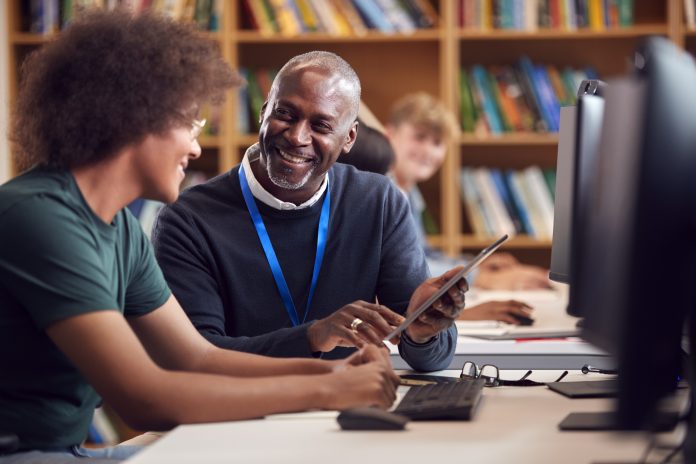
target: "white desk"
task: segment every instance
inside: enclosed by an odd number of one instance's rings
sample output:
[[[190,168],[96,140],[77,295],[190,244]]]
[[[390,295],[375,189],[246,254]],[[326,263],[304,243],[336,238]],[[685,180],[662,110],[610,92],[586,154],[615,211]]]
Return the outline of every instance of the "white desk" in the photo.
[[[478,338],[459,336],[454,359],[448,368],[453,369],[460,368],[466,360],[482,364],[494,364],[503,369],[579,369],[586,364],[606,369],[614,367],[612,359],[604,352],[578,338],[562,340],[540,340],[526,341],[504,340],[492,341]],[[467,306],[472,306],[486,301],[515,299],[526,302],[534,307],[534,328],[564,330],[573,330],[576,326],[577,319],[566,314],[567,291],[562,287],[555,291],[497,292],[471,290],[467,295]],[[398,347],[390,346],[394,369],[408,369],[409,367],[398,354]],[[520,326],[520,330],[527,329]]]
[[[609,408],[609,400],[571,400],[550,391],[545,387],[499,387],[485,389],[483,401],[472,422],[410,422],[405,431],[341,431],[335,420],[336,412],[323,412],[272,416],[264,420],[181,426],[127,462],[134,464],[165,463],[294,463],[301,464],[316,463],[347,464],[370,463],[438,463],[443,462],[500,464],[521,463],[560,463],[567,464],[597,462],[638,462],[647,445],[647,437],[641,434],[622,435],[604,432],[560,432],[556,425],[571,411],[603,411]],[[570,374],[569,378],[580,379],[582,374]]]

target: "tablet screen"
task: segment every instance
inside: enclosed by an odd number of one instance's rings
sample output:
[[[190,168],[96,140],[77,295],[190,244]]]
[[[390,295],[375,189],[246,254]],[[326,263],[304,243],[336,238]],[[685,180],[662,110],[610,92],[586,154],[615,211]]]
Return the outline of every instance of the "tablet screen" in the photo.
[[[390,340],[404,330],[438,299],[442,296],[457,282],[464,276],[471,272],[474,269],[485,259],[493,253],[502,243],[508,239],[508,235],[506,234],[484,249],[440,288],[439,290],[432,295],[412,313],[396,328],[383,339],[386,341]]]

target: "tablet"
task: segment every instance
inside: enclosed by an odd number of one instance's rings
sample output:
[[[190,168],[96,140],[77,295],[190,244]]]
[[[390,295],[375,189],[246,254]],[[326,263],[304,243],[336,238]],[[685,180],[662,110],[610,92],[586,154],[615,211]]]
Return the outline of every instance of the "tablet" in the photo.
[[[412,313],[396,328],[383,339],[387,342],[399,334],[404,330],[437,300],[441,297],[456,283],[463,277],[468,274],[473,270],[485,259],[500,247],[500,245],[508,239],[508,235],[505,234],[488,247],[484,249],[473,259],[444,284],[441,288],[432,295]]]

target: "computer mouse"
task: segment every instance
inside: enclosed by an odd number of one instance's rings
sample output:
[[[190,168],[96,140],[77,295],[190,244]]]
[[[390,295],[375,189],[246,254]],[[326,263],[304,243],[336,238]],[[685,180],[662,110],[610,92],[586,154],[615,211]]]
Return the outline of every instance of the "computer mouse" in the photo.
[[[533,325],[534,321],[532,318],[517,314],[512,314],[512,317],[516,319],[518,322],[520,326],[529,326]]]
[[[392,412],[370,407],[357,407],[341,411],[337,418],[337,420],[342,430],[404,430],[406,424],[410,418]]]

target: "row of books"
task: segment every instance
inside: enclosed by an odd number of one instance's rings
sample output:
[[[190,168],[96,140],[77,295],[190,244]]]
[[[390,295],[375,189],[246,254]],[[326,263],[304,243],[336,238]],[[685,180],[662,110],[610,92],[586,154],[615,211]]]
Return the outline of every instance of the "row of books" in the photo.
[[[468,29],[493,29],[534,31],[540,28],[567,30],[575,30],[579,28],[588,28],[594,30],[603,30],[609,28],[632,26],[634,22],[634,0],[459,0],[459,15],[458,19],[460,27]]]
[[[495,135],[507,132],[555,132],[559,130],[560,107],[575,104],[577,90],[583,79],[597,79],[597,74],[592,68],[576,69],[568,67],[561,69],[552,65],[535,64],[527,57],[522,57],[514,65],[484,67],[480,65],[474,65],[469,68],[462,68],[460,74],[460,117],[463,131],[484,135],[491,134]]]
[[[239,93],[237,113],[238,117],[237,124],[237,128],[240,134],[255,133],[259,131],[259,117],[262,106],[270,90],[274,78],[278,70],[277,69],[263,68],[252,69],[241,67],[239,72],[246,82],[246,85],[240,88]]]
[[[437,14],[429,0],[242,0],[242,28],[259,31],[263,35],[274,35],[293,36],[305,33],[319,32],[339,36],[364,35],[371,29],[384,33],[409,33],[421,28],[430,28],[436,25],[438,20]]]
[[[465,212],[473,233],[481,237],[499,236],[505,233],[510,235],[525,234],[540,240],[548,240],[552,237],[554,208],[555,174],[554,170],[543,170],[537,166],[531,166],[525,169],[502,171],[498,169],[464,167],[461,171],[460,183]]]
[[[24,31],[40,34],[52,34],[67,26],[79,12],[84,9],[99,8],[109,10],[117,8],[126,8],[133,12],[137,13],[150,9],[179,21],[194,22],[200,30],[218,31],[220,27],[223,0],[26,0],[21,2],[22,16],[28,22],[22,26]]]

